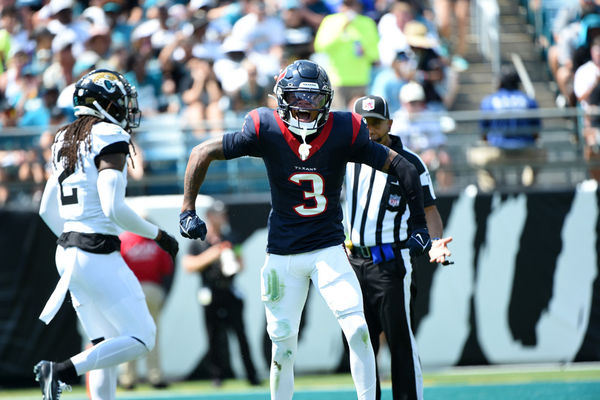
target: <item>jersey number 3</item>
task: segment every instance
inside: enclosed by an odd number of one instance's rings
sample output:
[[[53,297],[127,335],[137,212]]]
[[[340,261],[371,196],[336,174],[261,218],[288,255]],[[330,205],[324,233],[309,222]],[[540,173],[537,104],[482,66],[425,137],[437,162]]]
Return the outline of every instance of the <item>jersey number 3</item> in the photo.
[[[58,182],[60,186],[60,196],[62,205],[66,205],[77,204],[78,200],[77,193],[77,188],[72,188],[72,193],[69,195],[65,195],[63,187],[63,181],[69,177],[74,171],[69,171],[65,169],[58,177]]]
[[[319,174],[313,173],[296,173],[290,176],[289,180],[297,185],[301,185],[303,181],[309,181],[312,185],[312,191],[304,191],[304,199],[314,199],[315,206],[309,207],[304,204],[301,204],[294,207],[294,209],[299,215],[309,217],[318,215],[325,211],[327,204],[327,198],[323,195],[324,185],[323,179]]]

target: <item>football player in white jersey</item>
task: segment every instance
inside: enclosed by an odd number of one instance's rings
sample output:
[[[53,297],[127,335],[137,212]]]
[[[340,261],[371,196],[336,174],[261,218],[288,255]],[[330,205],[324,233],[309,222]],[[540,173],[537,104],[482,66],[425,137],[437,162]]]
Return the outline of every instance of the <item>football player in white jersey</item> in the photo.
[[[113,400],[116,394],[117,365],[139,357],[154,348],[156,328],[148,310],[140,284],[121,257],[118,235],[122,229],[153,239],[174,258],[179,250],[177,241],[158,227],[142,218],[125,204],[126,170],[129,152],[130,130],[138,126],[141,115],[137,105],[137,92],[120,73],[108,70],[94,70],[77,81],[73,98],[76,120],[60,129],[52,146],[53,172],[45,187],[39,213],[43,220],[59,238],[56,254],[56,265],[61,278],[40,316],[47,325],[59,309],[68,289],[78,317],[93,346],[62,362],[40,361],[34,368],[35,377],[40,383],[44,400],[57,400],[69,382],[78,382],[78,377],[89,371],[89,382],[92,399]]]

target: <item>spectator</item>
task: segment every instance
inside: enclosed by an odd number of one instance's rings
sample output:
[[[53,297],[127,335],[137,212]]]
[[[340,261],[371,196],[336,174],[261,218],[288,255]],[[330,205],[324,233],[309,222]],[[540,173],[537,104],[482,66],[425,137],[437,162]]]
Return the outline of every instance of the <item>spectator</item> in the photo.
[[[412,7],[409,3],[401,1],[396,1],[390,7],[389,12],[383,15],[379,21],[378,26],[378,30],[380,37],[379,46],[378,44],[381,63],[384,66],[391,66],[395,59],[395,55],[401,51],[405,51],[409,48],[404,31],[406,23],[414,19],[414,11]],[[392,97],[384,97],[388,99],[392,99]]]
[[[78,80],[86,74],[96,68],[98,63],[100,60],[99,56],[95,53],[91,51],[85,51],[79,55],[73,67],[72,72],[73,79]],[[75,118],[73,102],[73,97],[75,90],[76,81],[69,84],[60,91],[57,101],[57,105],[69,115],[69,120],[74,120]]]
[[[34,26],[33,16],[35,8],[41,6],[41,4],[38,6],[33,3],[31,4],[25,5],[15,2],[15,6],[5,6],[2,10],[2,25],[11,32],[11,44],[16,45],[24,49],[27,54],[31,56],[33,54],[35,47],[35,41],[33,36]]]
[[[258,69],[259,76],[265,79],[272,79],[280,70],[283,58],[283,47],[285,43],[285,27],[283,21],[277,16],[269,14],[268,10],[263,0],[250,0],[248,12],[233,25],[230,36],[246,44],[246,56],[255,63]]]
[[[453,129],[453,121],[447,117],[440,119],[439,112],[431,110],[427,107],[425,91],[419,83],[412,81],[403,86],[400,92],[400,98],[402,106],[401,110],[394,115],[391,130],[392,135],[400,136],[405,146],[419,155],[425,163],[435,178],[434,181],[440,190],[448,190],[453,186],[454,177],[451,168],[451,158],[445,148],[447,140],[445,131]]]
[[[314,47],[313,45],[316,32],[324,16],[328,14],[327,8],[321,0],[312,0],[308,2],[299,0],[284,0],[281,9],[281,13],[282,19],[285,25],[285,43],[284,56],[282,62],[282,68],[289,63],[297,59],[308,59],[314,52]]]
[[[81,13],[80,18],[88,22],[92,26],[105,26],[109,27],[109,21],[103,8],[98,5],[91,5],[84,9]]]
[[[29,63],[22,67],[20,76],[18,78],[15,83],[15,89],[17,89],[19,93],[17,97],[12,101],[16,101],[15,107],[16,107],[19,118],[21,119],[26,110],[26,106],[28,106],[30,102],[34,101],[38,98],[39,92],[40,78],[38,72],[33,69],[32,65]],[[21,125],[20,121],[17,125]]]
[[[329,14],[329,11],[322,0],[283,0],[282,5],[281,16],[285,24],[287,29],[306,29],[313,38],[317,31],[324,17]]]
[[[112,1],[108,1],[101,6],[110,29],[111,35],[111,42],[116,45],[130,46],[132,32],[134,28],[132,24],[128,20],[128,16],[125,9],[119,3]]]
[[[455,70],[462,72],[468,69],[469,65],[465,58],[468,48],[468,35],[470,23],[469,16],[470,4],[470,0],[433,0],[433,9],[437,22],[438,31],[442,39],[444,48],[448,49],[447,53],[452,55],[452,65]],[[455,29],[452,28],[453,17],[454,17]],[[455,32],[454,36],[451,34]]]
[[[576,70],[574,78],[574,93],[578,102],[582,105],[584,109],[588,106],[588,99],[591,93],[600,83],[600,36],[596,36],[592,41],[590,48],[590,60],[583,64]]]
[[[575,106],[576,100],[573,90],[573,81],[574,73],[577,68],[575,64],[579,54],[578,47],[582,44],[579,40],[590,21],[582,23],[587,16],[600,13],[600,6],[596,5],[594,1],[584,0],[580,0],[576,3],[565,5],[560,9],[554,19],[552,30],[552,36],[554,43],[548,49],[547,56],[549,68],[559,89],[559,97],[557,97],[557,105],[562,106]]]
[[[363,4],[357,0],[343,0],[338,13],[325,16],[316,34],[314,45],[315,51],[325,54],[329,61],[325,63],[335,94],[333,100],[332,109],[344,110],[351,106],[351,101],[356,97],[365,95],[370,82],[373,64],[379,60],[379,54],[377,46],[379,39],[376,23],[371,18],[361,14]]]
[[[51,64],[43,73],[43,84],[47,87],[56,86],[60,91],[68,85],[77,81],[73,75],[73,70],[76,60],[73,51],[73,44],[76,42],[75,33],[71,31],[66,31],[56,36],[52,41],[51,49],[52,47],[53,60]]]
[[[600,154],[599,147],[600,145],[598,133],[600,128],[600,119],[598,113],[600,109],[600,36],[598,36],[593,39],[590,49],[590,54],[591,60],[579,67],[575,73],[574,80],[574,92],[578,100],[581,104],[585,112],[583,133],[584,139],[584,158],[588,161],[596,162],[600,160]],[[593,179],[600,180],[600,167],[595,166],[590,169],[590,174]]]
[[[90,29],[88,38],[85,43],[85,47],[87,51],[92,51],[98,55],[100,59],[104,60],[108,60],[110,54],[109,53],[111,49],[111,37],[109,29],[107,25],[93,25]]]
[[[84,44],[88,37],[88,32],[90,28],[90,23],[84,19],[78,20],[73,18],[73,8],[75,4],[74,0],[51,0],[40,10],[41,18],[41,23],[45,23],[49,31],[57,37],[61,36],[67,31],[73,32],[74,36],[73,51],[76,56],[83,52]],[[42,19],[45,15],[46,19]]]
[[[209,134],[219,132],[220,128],[219,124],[223,119],[223,113],[220,107],[220,102],[223,95],[223,92],[214,72],[213,67],[211,62],[205,59],[192,57],[186,64],[190,74],[187,87],[182,94],[182,99],[184,106],[183,114],[187,123],[191,125],[195,134],[200,137]]]
[[[12,7],[5,7],[0,12],[0,74],[5,72],[10,55],[12,35],[16,32],[17,26],[16,10]]]
[[[246,56],[247,43],[233,36],[228,36],[223,43],[221,49],[224,56],[215,61],[213,69],[226,95],[231,96],[237,91],[246,83],[247,79],[246,71],[243,66],[242,63]]]
[[[176,37],[176,32],[179,27],[177,25],[177,19],[169,16],[169,7],[176,10],[178,8],[172,7],[175,5],[170,5],[170,2],[166,0],[158,0],[155,6],[150,7],[146,12],[146,18],[150,20],[156,19],[159,23],[158,28],[152,36],[151,40],[152,46],[156,54],[165,46],[174,41]]]
[[[28,99],[24,104],[24,112],[18,123],[19,126],[47,126],[51,124],[51,110],[57,103],[59,92],[57,86],[49,87],[42,87],[39,90],[39,94],[35,97]],[[34,79],[32,77],[27,79]]]
[[[252,61],[246,59],[242,63],[247,75],[247,80],[232,97],[232,102],[233,108],[238,115],[242,117],[252,109],[257,108],[262,106],[266,106],[268,95],[271,89],[259,81],[257,67]]]
[[[243,300],[233,286],[233,281],[241,266],[239,256],[234,255],[233,249],[232,236],[225,233],[228,224],[227,209],[221,201],[215,201],[206,211],[206,224],[207,232],[205,241],[195,240],[190,246],[189,253],[183,257],[183,266],[187,272],[198,272],[202,277],[202,286],[198,297],[204,309],[206,326],[209,343],[208,358],[211,378],[215,386],[220,386],[230,365],[227,334],[230,329],[236,334],[248,381],[253,385],[260,384],[251,356],[247,338],[243,315]]]
[[[137,53],[130,53],[127,57],[125,68],[125,76],[132,85],[136,87],[139,97],[139,106],[142,111],[144,117],[150,117],[158,113],[163,107],[165,100],[162,91],[162,73],[157,63],[150,63],[147,56]]]
[[[157,327],[156,339],[157,343],[152,351],[146,355],[147,375],[148,383],[155,388],[163,388],[167,387],[160,364],[159,337],[160,329],[160,316],[166,296],[170,288],[174,271],[174,261],[168,253],[161,249],[155,241],[130,232],[124,232],[119,235],[121,242],[121,254],[126,263],[140,282],[150,313]],[[126,389],[133,389],[138,381],[136,359],[122,365],[122,370],[119,377],[119,384]]]
[[[490,168],[501,163],[525,165],[520,173],[519,183],[525,186],[530,186],[534,183],[536,169],[534,164],[545,160],[545,151],[537,146],[538,134],[541,127],[541,122],[539,118],[518,118],[519,113],[537,109],[538,103],[519,89],[520,83],[519,75],[513,67],[508,64],[502,67],[497,91],[487,96],[482,100],[480,109],[484,112],[492,111],[500,116],[513,116],[517,118],[483,119],[480,123],[483,136],[483,145],[468,149],[467,157],[469,162],[481,168],[478,173],[478,186],[485,191],[489,191],[495,188],[500,176],[494,176]]]
[[[238,20],[249,13],[251,0],[240,0],[242,1],[226,2],[222,5],[219,5],[215,7],[211,7],[207,12],[207,16],[210,21],[214,21],[221,29],[224,34],[229,34],[232,27]],[[196,1],[200,3],[207,0],[192,0],[190,3],[190,8]]]
[[[395,55],[390,68],[383,69],[376,75],[370,92],[374,95],[390,99],[388,104],[390,113],[392,115],[401,109],[400,94],[401,89],[413,76],[413,70],[410,64],[406,51],[400,50]]]
[[[11,105],[15,107],[17,112],[20,114],[21,110],[17,104],[24,99],[23,87],[25,78],[23,73],[30,61],[30,57],[23,48],[15,44],[12,45],[9,55],[8,63],[6,67],[6,71],[0,75],[0,91]]]
[[[31,62],[35,70],[41,74],[52,64],[52,47],[53,35],[46,27],[42,26],[36,29],[33,34],[35,41],[35,48],[33,53]]]
[[[429,109],[444,110],[451,106],[452,96],[448,91],[448,81],[446,71],[446,64],[444,59],[435,49],[438,44],[436,40],[428,31],[426,25],[416,20],[413,20],[406,23],[404,30],[405,36],[410,49],[407,53],[408,58],[409,74],[405,79],[416,81],[422,86],[425,92],[425,100]]]

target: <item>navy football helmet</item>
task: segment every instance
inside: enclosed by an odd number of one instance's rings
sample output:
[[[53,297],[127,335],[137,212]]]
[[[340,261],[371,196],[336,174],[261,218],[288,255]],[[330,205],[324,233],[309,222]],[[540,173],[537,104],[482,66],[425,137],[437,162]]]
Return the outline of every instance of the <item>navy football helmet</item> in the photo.
[[[277,111],[279,116],[288,126],[293,133],[300,134],[313,134],[326,123],[333,96],[333,92],[326,72],[320,65],[308,60],[297,60],[282,71],[277,79],[274,90],[278,105]]]
[[[139,126],[141,117],[141,112],[138,107],[137,94],[135,87],[131,86],[124,76],[118,72],[105,69],[98,69],[90,72],[84,76],[76,83],[73,98],[76,116],[87,115],[93,115],[104,120],[114,123],[125,129],[131,129]]]

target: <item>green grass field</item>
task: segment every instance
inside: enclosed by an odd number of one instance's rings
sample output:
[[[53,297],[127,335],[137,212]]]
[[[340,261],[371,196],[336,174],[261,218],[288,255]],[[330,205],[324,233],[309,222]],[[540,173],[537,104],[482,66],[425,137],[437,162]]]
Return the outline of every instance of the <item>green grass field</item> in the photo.
[[[565,365],[525,365],[478,367],[462,367],[428,372],[424,374],[425,400],[494,400],[519,399],[536,400],[540,399],[565,400],[600,400],[600,363],[580,363]],[[163,399],[188,400],[269,400],[268,381],[259,387],[249,386],[245,380],[226,380],[221,388],[214,388],[209,381],[196,381],[174,382],[165,390],[153,390],[147,385],[139,385],[134,391],[124,391],[119,389],[117,397],[121,400],[156,400]],[[337,375],[315,375],[297,376],[294,400],[351,400],[356,399],[351,378],[347,373]],[[1,390],[0,399],[41,399],[39,389],[27,389],[25,390]],[[61,396],[66,400],[82,400],[87,398],[84,386],[75,386],[72,391]],[[382,400],[392,400],[390,382],[384,379]]]

